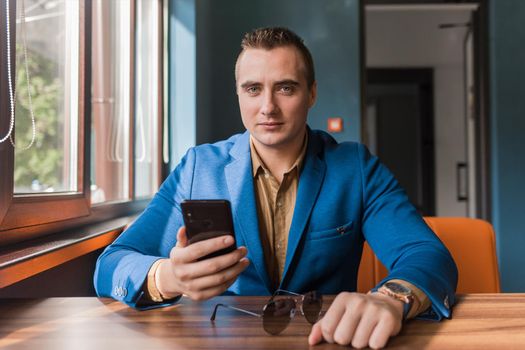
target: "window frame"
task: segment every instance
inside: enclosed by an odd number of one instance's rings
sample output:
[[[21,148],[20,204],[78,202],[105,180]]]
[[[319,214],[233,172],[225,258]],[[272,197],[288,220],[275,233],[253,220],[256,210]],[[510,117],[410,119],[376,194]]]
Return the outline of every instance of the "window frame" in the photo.
[[[87,72],[85,65],[90,62],[90,56],[86,51],[86,44],[91,37],[86,37],[86,13],[86,7],[84,2],[80,0],[79,5],[79,32],[80,38],[79,42],[78,87],[78,124],[77,137],[78,147],[77,162],[78,171],[76,180],[77,192],[70,194],[59,193],[53,194],[31,194],[15,195],[13,186],[2,191],[8,190],[9,196],[7,204],[7,210],[2,219],[0,226],[0,231],[11,230],[26,226],[31,226],[51,222],[65,220],[81,216],[89,215],[89,201],[90,195],[89,186],[86,182],[86,163],[84,157],[85,153],[84,148],[86,144],[85,140],[86,136],[84,130],[86,115],[90,110],[90,105],[86,100],[90,87],[85,84],[91,80],[85,76]],[[8,164],[10,183],[13,184],[14,159],[14,147],[7,147],[13,162]],[[13,46],[16,45],[16,21],[10,21],[12,28],[11,34],[12,55],[16,54]],[[16,18],[16,0],[11,0],[12,5]],[[15,71],[16,67],[13,63],[11,69]],[[13,58],[10,62],[16,62]]]
[[[11,150],[11,146],[4,142],[0,144],[0,223],[8,209],[11,198],[10,192],[5,190],[13,187],[13,176],[14,154]],[[0,134],[3,138],[9,127],[10,120],[9,97],[7,80],[7,61],[5,55],[0,55],[0,116],[8,116],[0,119]],[[5,33],[7,29],[7,24],[5,18],[6,9],[5,2],[0,2],[0,32]],[[5,35],[0,35],[0,51],[3,52],[7,44]],[[16,9],[10,8],[10,19],[16,13]],[[11,54],[11,61],[13,61],[15,56],[13,52]],[[12,38],[12,40],[16,40],[16,37]],[[13,23],[11,23],[11,28],[13,27]]]
[[[10,193],[4,189],[13,188],[13,166],[14,162],[13,153],[7,143],[0,143],[0,163],[2,166],[0,169],[0,220],[5,216],[10,200]],[[0,55],[0,115],[8,117],[4,118],[0,118],[0,134],[3,138],[9,127],[9,102],[7,79],[7,61],[5,55]],[[0,32],[5,33],[7,29],[7,24],[5,20],[5,15],[6,11],[5,2],[0,2]],[[5,35],[0,35],[0,51],[3,51],[7,44]],[[16,13],[16,9],[10,8],[10,12],[9,16],[12,18],[12,14]],[[11,62],[15,58],[12,52],[11,57]]]
[[[144,209],[152,196],[136,198],[134,194],[135,174],[135,103],[136,21],[136,0],[131,0],[131,23],[130,34],[132,38],[130,48],[131,53],[130,72],[130,134],[129,143],[130,151],[129,174],[129,199],[116,202],[107,202],[91,204],[90,178],[91,142],[91,124],[92,96],[91,92],[92,72],[91,64],[92,28],[92,0],[80,0],[79,80],[78,117],[78,159],[77,192],[69,194],[60,193],[52,194],[32,194],[14,195],[14,149],[8,142],[0,143],[0,246],[27,240],[37,237],[85,225],[92,225],[102,221],[138,213]],[[166,164],[163,160],[164,126],[165,110],[163,106],[165,93],[164,74],[164,44],[159,46],[158,58],[159,62],[159,95],[157,100],[159,112],[158,123],[158,142],[160,162],[158,164],[158,186],[167,175]],[[9,98],[8,93],[6,59],[2,56],[0,60],[0,115],[9,115]],[[163,11],[167,10],[164,0],[156,0],[159,6],[159,42],[164,43],[165,32]],[[5,2],[0,1],[0,32],[6,32],[5,12]],[[10,19],[11,48],[16,46],[16,21]],[[16,0],[10,0],[10,18],[16,18]],[[0,118],[0,130],[9,130],[9,118]],[[5,47],[6,43],[5,36],[0,34],[0,46]],[[11,62],[15,62],[15,50],[11,49]],[[12,75],[16,69],[12,63]]]

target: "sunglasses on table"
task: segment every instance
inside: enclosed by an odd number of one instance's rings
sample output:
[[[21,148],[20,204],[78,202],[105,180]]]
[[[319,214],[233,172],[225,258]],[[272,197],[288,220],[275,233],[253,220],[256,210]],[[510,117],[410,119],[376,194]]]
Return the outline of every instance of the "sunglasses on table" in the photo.
[[[300,294],[284,290],[277,289],[269,300],[264,306],[261,314],[242,309],[232,306],[220,303],[216,304],[210,320],[215,321],[217,311],[219,307],[223,307],[257,317],[262,318],[263,327],[266,332],[272,335],[276,335],[282,332],[288,325],[295,315],[297,309],[299,309],[303,315],[310,324],[314,324],[319,318],[322,307],[322,295],[316,291],[308,292],[304,294]],[[288,297],[281,297],[283,294],[288,294]]]

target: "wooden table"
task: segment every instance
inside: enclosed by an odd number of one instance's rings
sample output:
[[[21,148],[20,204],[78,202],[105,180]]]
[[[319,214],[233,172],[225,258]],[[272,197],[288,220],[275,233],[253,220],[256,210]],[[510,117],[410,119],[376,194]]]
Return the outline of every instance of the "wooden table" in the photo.
[[[308,348],[307,337],[311,327],[299,313],[284,332],[278,336],[267,335],[262,328],[260,319],[220,308],[215,325],[209,319],[215,304],[221,302],[258,312],[267,299],[266,297],[219,297],[208,301],[199,303],[186,300],[175,306],[147,311],[137,311],[111,299],[85,298],[57,298],[26,300],[0,300],[0,349],[97,349],[125,350],[132,349],[282,349],[292,350]],[[389,349],[525,349],[525,294],[470,294],[459,297],[459,303],[455,306],[453,319],[439,323],[423,321],[411,321],[406,324],[400,335],[390,340]],[[337,345],[323,343],[314,349],[343,349]],[[333,298],[325,297],[326,307]]]

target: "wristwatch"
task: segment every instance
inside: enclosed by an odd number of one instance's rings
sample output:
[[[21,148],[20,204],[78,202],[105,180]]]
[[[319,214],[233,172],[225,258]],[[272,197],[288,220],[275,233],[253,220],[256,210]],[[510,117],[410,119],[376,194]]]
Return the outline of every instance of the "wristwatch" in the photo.
[[[411,289],[404,285],[400,283],[388,281],[378,288],[377,292],[391,297],[401,301],[404,303],[403,310],[403,320],[405,320],[413,304],[414,300],[414,295]]]

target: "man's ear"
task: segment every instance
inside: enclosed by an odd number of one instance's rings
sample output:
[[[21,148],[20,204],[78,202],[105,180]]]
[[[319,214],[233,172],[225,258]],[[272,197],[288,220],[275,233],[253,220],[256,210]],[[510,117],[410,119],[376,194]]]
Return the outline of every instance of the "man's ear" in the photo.
[[[317,85],[316,81],[314,81],[311,86],[309,92],[309,100],[308,107],[310,108],[315,104],[317,96]]]

